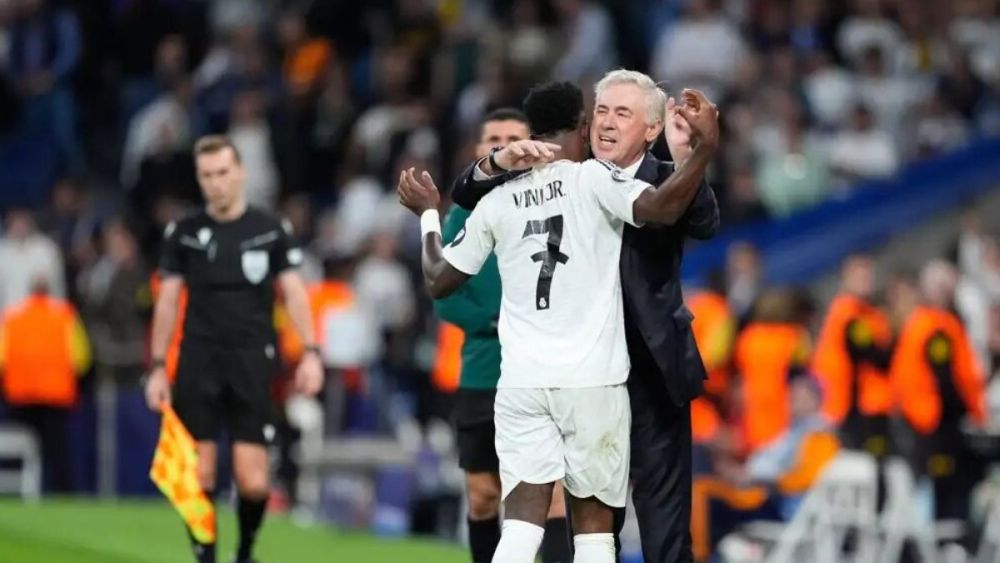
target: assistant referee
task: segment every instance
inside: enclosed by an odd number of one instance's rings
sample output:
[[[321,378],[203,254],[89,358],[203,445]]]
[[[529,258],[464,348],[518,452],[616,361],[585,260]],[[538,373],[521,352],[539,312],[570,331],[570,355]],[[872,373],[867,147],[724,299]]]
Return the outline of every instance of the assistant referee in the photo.
[[[313,395],[322,387],[323,369],[314,337],[305,285],[294,267],[302,262],[302,252],[291,239],[289,226],[270,214],[247,206],[243,187],[245,176],[238,151],[226,136],[207,136],[198,140],[194,148],[197,178],[206,201],[205,209],[166,227],[164,247],[159,265],[163,280],[154,313],[152,333],[153,369],[146,386],[146,399],[152,410],[170,402],[197,442],[199,481],[211,499],[216,480],[217,440],[224,426],[233,444],[233,471],[238,494],[239,541],[234,561],[241,563],[252,561],[252,546],[265,512],[269,475],[266,445],[274,438],[270,390],[278,365],[273,314],[277,284],[307,350],[294,376],[297,392]],[[165,370],[165,358],[177,316],[179,293],[186,284],[189,294],[175,385],[172,390]],[[215,544],[199,544],[191,538],[198,563],[215,562]]]

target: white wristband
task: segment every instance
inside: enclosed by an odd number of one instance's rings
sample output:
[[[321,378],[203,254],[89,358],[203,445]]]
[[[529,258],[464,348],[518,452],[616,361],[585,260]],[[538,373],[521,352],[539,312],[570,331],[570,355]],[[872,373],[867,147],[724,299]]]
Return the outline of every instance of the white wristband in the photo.
[[[431,233],[436,233],[441,236],[441,225],[438,211],[434,209],[430,209],[423,212],[420,217],[421,234],[422,238]]]

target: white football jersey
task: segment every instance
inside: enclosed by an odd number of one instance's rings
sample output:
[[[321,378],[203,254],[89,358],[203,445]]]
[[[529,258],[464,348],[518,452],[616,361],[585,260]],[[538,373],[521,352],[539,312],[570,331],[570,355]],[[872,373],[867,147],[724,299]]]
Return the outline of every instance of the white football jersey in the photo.
[[[455,239],[444,250],[444,258],[456,269],[475,276],[492,250],[497,256],[502,285],[502,299],[498,330],[501,344],[501,388],[563,388],[614,385],[625,381],[630,367],[625,338],[619,264],[624,222],[634,224],[633,203],[650,184],[634,179],[610,163],[592,159],[582,163],[560,160],[537,168],[494,189],[480,201]]]

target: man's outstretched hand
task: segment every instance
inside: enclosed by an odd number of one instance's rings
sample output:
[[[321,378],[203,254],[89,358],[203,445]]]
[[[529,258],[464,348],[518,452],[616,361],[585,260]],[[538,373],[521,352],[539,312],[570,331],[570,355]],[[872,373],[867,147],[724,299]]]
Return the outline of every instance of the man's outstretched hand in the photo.
[[[437,209],[440,201],[440,194],[430,174],[426,171],[421,172],[418,177],[415,173],[415,168],[410,168],[401,173],[397,190],[400,203],[418,216],[428,210]]]
[[[684,104],[675,107],[674,111],[684,119],[690,125],[692,139],[697,143],[703,143],[715,150],[719,144],[719,128],[718,119],[719,113],[717,107],[709,101],[707,97],[699,90],[685,89],[682,95]]]

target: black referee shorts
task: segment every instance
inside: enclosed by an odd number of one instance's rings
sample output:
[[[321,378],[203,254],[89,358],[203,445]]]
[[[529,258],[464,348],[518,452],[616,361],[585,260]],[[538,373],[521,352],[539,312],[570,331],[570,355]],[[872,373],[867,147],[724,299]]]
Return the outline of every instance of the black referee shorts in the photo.
[[[173,406],[178,416],[197,441],[217,441],[224,423],[232,440],[266,445],[272,441],[275,432],[271,394],[271,384],[278,371],[275,347],[271,344],[244,348],[228,347],[199,343],[184,342],[181,347],[176,379],[173,390]]]
[[[459,466],[468,473],[490,472],[488,473],[499,473],[499,463],[495,446],[494,406],[496,389],[459,389],[456,394],[453,418],[456,426]]]

